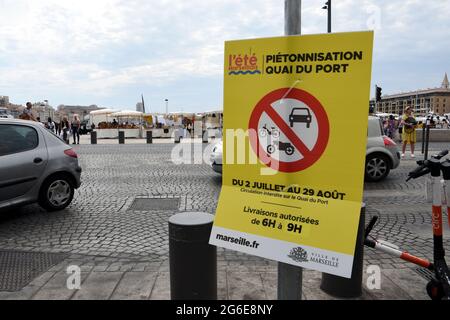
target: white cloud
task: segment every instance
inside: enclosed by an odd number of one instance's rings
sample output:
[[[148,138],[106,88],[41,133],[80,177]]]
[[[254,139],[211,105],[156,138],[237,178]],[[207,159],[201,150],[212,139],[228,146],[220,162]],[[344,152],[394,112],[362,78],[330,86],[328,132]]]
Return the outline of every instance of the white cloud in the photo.
[[[216,83],[222,78],[223,54],[223,44],[225,40],[282,35],[284,20],[284,0],[278,0],[170,0],[149,1],[143,0],[0,0],[0,82],[0,93],[5,94],[23,91],[24,87],[39,91],[53,92],[68,91],[68,87],[76,89],[78,95],[106,97],[125,87],[143,85],[160,88],[168,88],[175,82],[183,80],[192,83],[201,78],[215,79]],[[346,31],[367,30],[372,12],[367,8],[380,8],[380,29],[376,30],[375,67],[378,68],[388,62],[398,61],[400,69],[403,60],[419,61],[417,57],[442,57],[442,52],[447,52],[450,45],[450,29],[446,28],[450,6],[450,1],[442,0],[429,1],[409,0],[398,1],[352,0],[333,1],[333,31],[339,32]],[[321,8],[326,1],[303,0],[303,33],[326,33],[326,11]],[[376,77],[388,77],[380,74],[375,70]],[[394,74],[398,70],[388,70]]]

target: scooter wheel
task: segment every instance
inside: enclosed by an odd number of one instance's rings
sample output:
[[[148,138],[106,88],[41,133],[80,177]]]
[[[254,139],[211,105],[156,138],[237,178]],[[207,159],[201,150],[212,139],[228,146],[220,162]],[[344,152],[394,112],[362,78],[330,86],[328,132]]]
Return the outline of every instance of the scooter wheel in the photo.
[[[259,132],[259,136],[262,137],[266,137],[267,136],[267,132],[264,130],[262,128]]]
[[[276,149],[275,150],[275,146],[271,145],[270,144],[267,148],[267,150],[268,154],[272,154],[274,153]]]
[[[426,288],[427,292],[431,299],[437,301],[442,300],[445,295],[442,285],[437,281],[435,280],[433,280],[428,283]]]

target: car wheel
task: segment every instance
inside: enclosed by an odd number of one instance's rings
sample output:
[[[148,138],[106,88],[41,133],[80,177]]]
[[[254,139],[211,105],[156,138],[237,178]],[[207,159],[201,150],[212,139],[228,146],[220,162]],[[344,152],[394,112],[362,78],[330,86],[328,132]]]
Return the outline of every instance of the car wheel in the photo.
[[[73,198],[74,194],[74,188],[70,180],[64,175],[57,175],[45,181],[41,188],[40,196],[38,201],[39,205],[48,211],[59,211],[65,209],[71,202]]]
[[[388,157],[384,155],[380,154],[374,154],[368,156],[366,160],[365,173],[366,180],[370,182],[377,182],[382,180],[386,178],[390,171],[390,166]]]

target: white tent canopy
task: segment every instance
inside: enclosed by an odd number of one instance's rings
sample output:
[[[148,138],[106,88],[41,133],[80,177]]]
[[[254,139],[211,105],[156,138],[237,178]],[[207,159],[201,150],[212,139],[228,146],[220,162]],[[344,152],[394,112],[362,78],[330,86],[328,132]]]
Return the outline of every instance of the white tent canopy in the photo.
[[[123,111],[119,112],[116,112],[110,115],[113,117],[142,117],[143,115],[143,113],[142,112],[134,111]]]
[[[111,114],[115,112],[117,112],[117,110],[107,109],[100,109],[102,110],[98,110],[90,112],[90,115],[96,116],[103,115],[107,115]]]

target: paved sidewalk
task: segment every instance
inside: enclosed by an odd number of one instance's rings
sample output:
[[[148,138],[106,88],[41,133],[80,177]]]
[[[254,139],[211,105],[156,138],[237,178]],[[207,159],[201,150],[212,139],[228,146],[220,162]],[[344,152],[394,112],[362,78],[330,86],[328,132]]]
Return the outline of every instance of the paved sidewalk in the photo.
[[[29,252],[38,254],[51,253],[61,257],[57,265],[42,269],[43,273],[32,278],[24,288],[16,292],[2,292],[2,275],[0,270],[0,299],[170,299],[167,220],[174,212],[199,211],[214,213],[221,187],[221,179],[207,164],[195,165],[175,165],[169,160],[174,145],[166,143],[150,145],[81,145],[75,147],[83,169],[83,186],[77,193],[71,206],[62,212],[52,213],[45,212],[35,205],[0,214],[0,256],[2,250],[18,253]],[[392,171],[386,180],[379,183],[365,183],[364,200],[367,204],[366,222],[375,214],[381,218],[372,233],[381,239],[389,241],[418,256],[432,258],[431,216],[431,205],[426,202],[424,178],[406,183],[407,173],[415,167],[414,159],[405,159],[398,169]],[[241,300],[276,299],[277,281],[277,263],[236,252],[218,249],[219,298]],[[366,248],[364,275],[368,277],[366,266],[375,265],[382,269],[381,290],[369,290],[365,287],[362,299],[428,299],[425,291],[426,275],[419,275],[417,268],[397,258]],[[321,273],[305,270],[303,285],[304,299],[335,299],[320,291]],[[145,209],[133,209],[133,203],[141,198],[164,199],[176,199],[177,210],[167,210],[149,207]],[[68,277],[67,266],[80,266],[83,272],[81,290],[68,290],[66,284]],[[446,250],[450,252],[450,231],[447,226],[444,233]],[[447,144],[431,144],[433,152],[449,146]],[[9,268],[16,277],[28,268]]]
[[[85,257],[75,255],[49,270],[34,280],[22,290],[17,292],[0,292],[0,299],[15,300],[170,300],[170,276],[168,259],[160,262],[156,261],[123,260],[119,261],[114,259],[97,257]],[[277,268],[276,263],[260,259],[249,262],[221,260],[219,254],[218,269],[218,300],[277,300]],[[382,269],[381,290],[370,290],[363,286],[363,295],[357,299],[370,300],[388,299],[397,300],[427,300],[428,298],[424,290],[427,282],[421,277],[410,269]],[[303,274],[303,299],[308,300],[331,300],[338,299],[323,292],[320,288],[322,274],[318,272],[305,270]],[[67,267],[73,265],[81,265],[81,290],[68,290],[67,285],[68,276]],[[364,281],[366,284],[368,276],[365,272]]]

